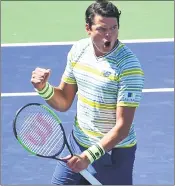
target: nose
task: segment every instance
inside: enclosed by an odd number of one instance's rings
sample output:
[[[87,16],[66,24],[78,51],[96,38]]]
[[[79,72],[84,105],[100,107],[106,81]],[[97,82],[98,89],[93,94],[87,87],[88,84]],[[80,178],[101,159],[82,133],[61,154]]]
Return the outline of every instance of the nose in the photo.
[[[111,36],[111,30],[110,29],[105,32],[105,36],[106,38],[110,38]]]
[[[106,32],[105,34],[105,38],[109,39],[111,37],[111,33],[110,32]]]

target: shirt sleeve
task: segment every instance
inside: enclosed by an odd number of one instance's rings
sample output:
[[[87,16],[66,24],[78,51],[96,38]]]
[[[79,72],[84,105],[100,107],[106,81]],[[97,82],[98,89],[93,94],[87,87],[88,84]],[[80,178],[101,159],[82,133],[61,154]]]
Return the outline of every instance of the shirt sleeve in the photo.
[[[135,60],[128,63],[122,69],[119,75],[118,89],[117,106],[138,107],[141,99],[143,86],[144,86],[144,73],[138,60],[136,58]]]
[[[73,45],[73,46],[69,52],[67,58],[67,62],[65,70],[62,77],[62,81],[68,84],[76,84],[76,80],[73,72],[73,66],[75,51],[75,45]]]

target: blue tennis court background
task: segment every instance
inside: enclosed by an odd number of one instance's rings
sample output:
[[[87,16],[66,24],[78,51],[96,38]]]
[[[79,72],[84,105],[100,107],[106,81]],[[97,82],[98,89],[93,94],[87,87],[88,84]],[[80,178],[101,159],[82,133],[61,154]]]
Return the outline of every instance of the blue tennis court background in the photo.
[[[138,147],[134,171],[134,184],[174,184],[174,110],[174,92],[158,92],[156,93],[143,93],[143,97],[140,106],[136,112],[135,121],[136,129],[138,140]],[[24,151],[20,145],[16,141],[13,135],[12,128],[12,121],[16,111],[22,106],[31,102],[36,102],[45,103],[39,96],[22,96],[20,97],[2,97],[1,103],[2,113],[2,123],[1,127],[2,143],[2,166],[1,168],[2,184],[49,184],[53,172],[56,164],[55,160],[42,159],[31,155]],[[31,74],[36,67],[50,68],[52,72],[50,79],[50,83],[54,85],[58,85],[66,64],[66,56],[71,46],[67,45],[62,46],[43,46],[21,47],[6,47],[2,48],[2,93],[33,92],[34,90],[30,82]],[[174,76],[173,72],[174,66],[174,57],[173,42],[168,42],[160,43],[139,43],[127,44],[136,54],[140,60],[145,73],[145,89],[162,88],[174,88]],[[70,132],[73,122],[73,118],[76,113],[76,98],[70,110],[64,113],[57,113],[60,117],[67,132]]]

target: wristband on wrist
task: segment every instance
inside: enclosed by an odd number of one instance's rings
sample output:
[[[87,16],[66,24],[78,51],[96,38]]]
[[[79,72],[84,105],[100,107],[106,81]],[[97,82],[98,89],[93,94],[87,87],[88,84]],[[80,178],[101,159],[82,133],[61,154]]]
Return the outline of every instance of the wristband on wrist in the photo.
[[[88,158],[91,164],[96,160],[98,159],[105,154],[105,151],[103,147],[98,143],[99,144],[96,144],[90,147],[86,150],[84,152]]]
[[[39,91],[40,90],[35,89],[38,94],[44,99],[47,100],[51,99],[54,94],[54,87],[52,86],[47,82],[44,88],[43,89]]]

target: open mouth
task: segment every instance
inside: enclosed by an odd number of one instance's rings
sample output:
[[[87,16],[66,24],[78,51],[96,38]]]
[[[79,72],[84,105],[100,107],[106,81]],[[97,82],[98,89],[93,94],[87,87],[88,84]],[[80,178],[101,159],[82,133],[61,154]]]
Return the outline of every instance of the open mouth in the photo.
[[[105,47],[109,47],[111,43],[110,41],[106,41],[104,44]]]

